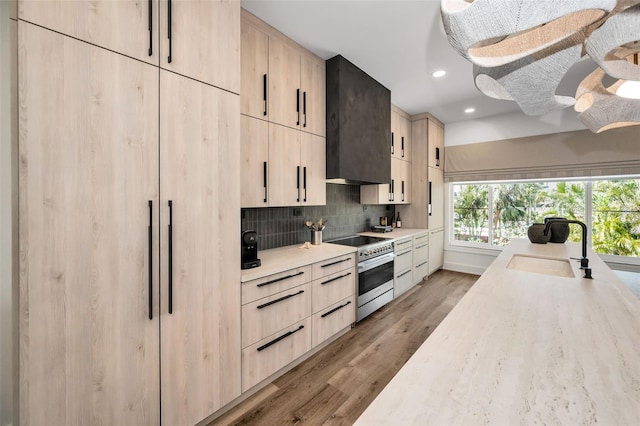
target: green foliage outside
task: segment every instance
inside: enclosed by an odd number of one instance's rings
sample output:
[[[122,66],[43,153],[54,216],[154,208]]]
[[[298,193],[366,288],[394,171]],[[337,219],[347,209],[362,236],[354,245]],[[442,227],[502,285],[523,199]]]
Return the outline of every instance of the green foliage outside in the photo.
[[[492,232],[492,245],[507,245],[511,238],[527,237],[527,230],[530,224],[543,222],[545,217],[562,217],[586,222],[585,213],[585,182],[527,182],[527,183],[454,185],[454,236],[455,240],[485,243],[489,244],[490,228]],[[600,181],[593,183],[593,224],[592,237],[594,250],[599,253],[626,256],[640,256],[640,180]],[[569,241],[581,241],[581,230],[579,226],[570,225],[571,232]],[[489,196],[491,192],[494,204],[489,208]]]

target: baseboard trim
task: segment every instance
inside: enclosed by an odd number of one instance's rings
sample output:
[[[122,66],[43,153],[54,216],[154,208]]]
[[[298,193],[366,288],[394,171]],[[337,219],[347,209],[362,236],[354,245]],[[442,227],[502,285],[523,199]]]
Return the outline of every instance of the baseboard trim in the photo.
[[[443,269],[451,271],[471,274],[476,275],[481,275],[485,272],[486,268],[479,266],[460,263],[448,262],[444,262]]]

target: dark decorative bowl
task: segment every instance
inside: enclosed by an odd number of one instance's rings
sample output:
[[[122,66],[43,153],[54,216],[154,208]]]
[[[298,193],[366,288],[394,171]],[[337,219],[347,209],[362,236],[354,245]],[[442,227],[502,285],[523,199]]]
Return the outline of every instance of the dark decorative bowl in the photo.
[[[527,232],[529,240],[533,243],[541,244],[545,244],[549,241],[551,236],[551,232],[546,236],[544,235],[545,223],[534,223],[528,228],[528,232]]]
[[[565,243],[569,237],[570,231],[569,224],[565,223],[553,223],[550,228],[550,236],[549,242],[554,243]],[[547,217],[544,220],[545,225],[550,219],[566,219],[562,217]]]

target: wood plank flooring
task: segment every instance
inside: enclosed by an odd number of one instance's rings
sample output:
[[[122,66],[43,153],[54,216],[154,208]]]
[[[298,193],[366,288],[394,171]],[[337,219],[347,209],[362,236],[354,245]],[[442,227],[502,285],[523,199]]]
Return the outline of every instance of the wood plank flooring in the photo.
[[[283,425],[287,424],[326,425],[349,425],[353,423],[477,280],[478,276],[446,271],[439,271],[400,297],[359,323],[356,327],[218,419],[209,425]]]

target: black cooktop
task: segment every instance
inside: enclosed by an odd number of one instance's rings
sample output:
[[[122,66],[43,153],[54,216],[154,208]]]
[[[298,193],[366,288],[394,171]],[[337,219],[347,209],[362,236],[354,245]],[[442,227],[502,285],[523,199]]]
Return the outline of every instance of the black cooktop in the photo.
[[[330,241],[331,243],[355,247],[359,247],[387,240],[382,238],[367,236],[353,236],[351,237],[341,238],[341,239]]]

